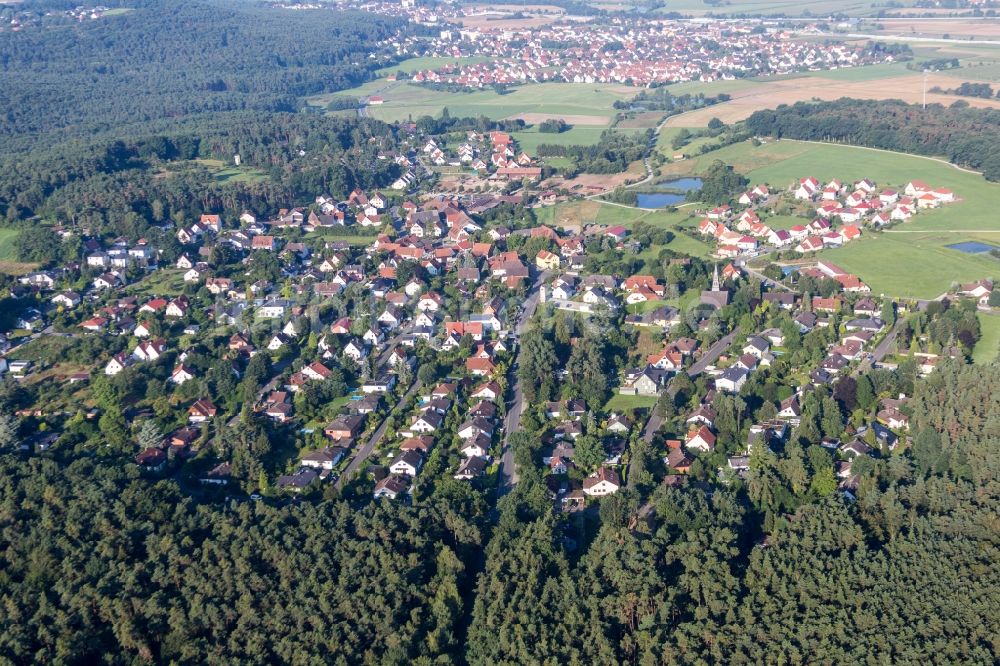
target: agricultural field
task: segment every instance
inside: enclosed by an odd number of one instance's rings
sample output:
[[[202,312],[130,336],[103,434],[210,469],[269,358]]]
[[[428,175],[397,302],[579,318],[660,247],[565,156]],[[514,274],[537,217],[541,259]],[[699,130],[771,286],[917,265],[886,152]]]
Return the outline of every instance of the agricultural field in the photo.
[[[881,186],[902,187],[910,180],[919,179],[936,186],[953,189],[959,201],[936,210],[922,212],[909,221],[885,232],[867,232],[860,241],[822,252],[822,256],[859,275],[877,293],[930,299],[946,291],[953,282],[1000,276],[1000,262],[986,254],[968,254],[945,247],[958,242],[972,240],[1000,245],[1000,222],[995,213],[1000,205],[1000,184],[987,182],[980,176],[932,159],[855,147],[782,140],[755,147],[748,141],[665,167],[673,175],[696,175],[717,158],[732,165],[755,183],[766,183],[776,190],[783,190],[800,178],[811,174],[822,181],[833,179],[854,180],[869,177]]]
[[[861,0],[819,0],[815,2],[805,3],[788,0],[727,0],[719,4],[708,5],[702,0],[672,0],[663,4],[657,11],[662,12],[677,12],[691,16],[702,16],[710,13],[715,16],[738,15],[750,14],[768,16],[815,16],[819,17],[837,14],[843,14],[849,16],[873,16],[878,10],[877,5]],[[900,5],[909,5],[913,2],[904,2]]]
[[[362,86],[332,94],[308,98],[308,104],[325,107],[330,98],[341,96],[367,97],[375,94],[384,98],[384,104],[367,107],[366,113],[372,117],[387,121],[403,120],[427,115],[438,116],[446,106],[452,116],[484,116],[495,119],[522,117],[530,123],[536,123],[548,118],[561,118],[572,125],[607,127],[617,113],[612,104],[617,100],[632,99],[639,89],[619,85],[550,83],[524,85],[501,95],[492,90],[459,93],[436,91],[426,87],[401,81],[391,83],[381,79]]]
[[[711,118],[718,117],[728,124],[742,120],[756,111],[773,108],[778,105],[813,100],[833,100],[845,97],[860,99],[899,99],[913,104],[923,100],[923,77],[920,73],[907,70],[900,65],[879,65],[875,66],[812,73],[792,78],[778,77],[772,80],[756,79],[748,86],[732,91],[730,101],[677,115],[667,119],[666,127],[705,127]],[[956,86],[955,77],[942,72],[927,75],[927,90],[937,86],[944,89]],[[949,106],[959,98],[953,95],[927,92],[927,103]],[[1000,99],[961,98],[974,107],[1000,108]]]

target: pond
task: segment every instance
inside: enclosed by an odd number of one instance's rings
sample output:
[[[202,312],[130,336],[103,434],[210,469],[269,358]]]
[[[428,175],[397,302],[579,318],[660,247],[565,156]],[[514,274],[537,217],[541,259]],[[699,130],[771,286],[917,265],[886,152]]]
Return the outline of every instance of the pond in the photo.
[[[637,206],[641,208],[661,208],[676,205],[685,201],[685,195],[681,194],[664,192],[666,193],[655,193],[637,194]]]
[[[685,193],[692,190],[700,190],[703,184],[702,180],[698,178],[690,177],[664,181],[656,183],[654,187],[659,190]]]
[[[964,253],[973,254],[977,254],[989,252],[998,248],[995,246],[985,243],[974,241],[967,241],[951,244],[946,246],[947,248],[957,250]]]

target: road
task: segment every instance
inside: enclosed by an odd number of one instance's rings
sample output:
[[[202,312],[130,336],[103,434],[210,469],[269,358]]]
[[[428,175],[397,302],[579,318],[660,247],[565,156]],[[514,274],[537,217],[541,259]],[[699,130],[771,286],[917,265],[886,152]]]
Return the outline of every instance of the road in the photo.
[[[743,263],[742,268],[750,275],[758,279],[762,283],[773,289],[777,289],[792,292],[794,290],[779,282],[769,278],[763,274],[753,269],[747,264]]]
[[[871,358],[866,357],[855,369],[850,376],[856,377],[872,368],[873,363],[881,361],[891,350],[899,333],[906,324],[905,320],[899,319],[893,328],[873,350]]]
[[[498,497],[503,497],[517,482],[517,478],[512,449],[509,445],[509,438],[512,433],[518,431],[520,426],[520,417],[523,410],[523,390],[515,369],[519,363],[514,363],[511,367],[508,377],[508,384],[512,386],[512,399],[508,405],[504,423],[504,438],[502,446],[499,466],[500,478],[500,483],[498,487]],[[549,271],[543,271],[537,275],[526,297],[516,323],[514,332],[518,341],[536,310],[539,300],[539,287],[549,275]],[[518,349],[518,358],[521,356]]]
[[[387,414],[385,418],[364,445],[355,455],[344,471],[337,480],[335,487],[339,491],[345,482],[354,476],[363,464],[370,456],[385,435],[390,415],[400,410],[406,402],[419,388],[421,384],[419,380],[414,380],[407,392],[402,396]]]
[[[718,358],[732,343],[735,338],[739,333],[738,327],[730,333],[722,338],[712,345],[706,353],[688,369],[687,373],[689,377],[695,377],[703,372],[710,365],[715,362]]]

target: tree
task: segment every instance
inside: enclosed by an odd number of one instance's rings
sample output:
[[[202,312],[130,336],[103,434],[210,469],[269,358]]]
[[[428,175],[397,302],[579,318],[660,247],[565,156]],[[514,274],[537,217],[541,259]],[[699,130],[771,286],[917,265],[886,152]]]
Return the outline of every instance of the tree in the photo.
[[[142,422],[138,432],[137,439],[140,449],[155,448],[160,447],[163,442],[163,435],[160,429],[152,419],[147,419]]]
[[[578,465],[582,470],[588,473],[597,467],[604,461],[606,454],[602,443],[600,439],[594,435],[588,434],[578,438],[574,444],[574,463]]]
[[[18,435],[19,425],[17,419],[9,413],[3,412],[0,415],[0,449],[7,449],[17,444],[18,440]]]

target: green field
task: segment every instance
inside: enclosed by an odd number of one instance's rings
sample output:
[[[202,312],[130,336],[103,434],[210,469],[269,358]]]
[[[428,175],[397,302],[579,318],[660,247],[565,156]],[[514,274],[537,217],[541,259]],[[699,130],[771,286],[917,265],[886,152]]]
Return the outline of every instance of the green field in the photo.
[[[263,171],[254,167],[244,166],[228,166],[222,160],[214,159],[196,159],[194,161],[214,171],[213,176],[218,183],[254,182],[268,179],[268,175]]]
[[[325,107],[331,97],[344,96],[366,97],[376,95],[383,97],[385,101],[382,105],[368,107],[367,111],[372,117],[386,121],[414,119],[424,115],[438,116],[446,106],[453,117],[478,116],[500,119],[527,113],[547,114],[555,117],[581,115],[591,117],[586,124],[608,126],[616,112],[612,105],[616,100],[633,98],[639,89],[617,85],[552,83],[528,84],[501,95],[490,89],[465,93],[443,92],[407,82],[389,82],[381,79],[350,90],[308,98],[307,103]]]
[[[17,260],[17,252],[15,246],[15,241],[19,234],[19,230],[8,228],[0,228],[0,261],[11,262]]]
[[[988,363],[996,359],[1000,350],[1000,315],[977,313],[980,322],[981,330],[981,336],[973,352],[973,359],[975,363],[980,364]]]
[[[655,405],[657,401],[656,396],[631,396],[616,394],[604,405],[604,412],[622,412],[630,409],[649,408]]]
[[[961,171],[945,164],[921,157],[868,150],[855,147],[784,140],[753,147],[749,142],[738,144],[667,167],[675,175],[697,174],[717,158],[733,166],[755,183],[768,183],[773,190],[783,190],[802,177],[812,175],[824,182],[834,178],[851,181],[869,177],[879,185],[900,188],[910,180],[920,179],[934,186],[952,189],[960,200],[933,211],[921,212],[908,222],[882,233],[866,232],[863,238],[844,247],[825,251],[820,255],[857,274],[877,293],[899,296],[930,298],[945,292],[953,282],[1000,276],[1000,262],[988,255],[965,254],[944,246],[965,240],[982,240],[1000,244],[1000,221],[994,212],[1000,208],[1000,184],[986,182],[980,175]],[[775,226],[781,226],[782,221],[793,223],[793,218],[777,218]]]
[[[531,155],[536,155],[538,144],[548,144],[564,146],[575,145],[594,145],[599,141],[601,134],[608,128],[602,127],[575,126],[566,131],[559,133],[539,133],[536,126],[524,131],[511,133],[513,137],[517,140],[520,148]],[[644,130],[632,129],[617,129],[618,132],[630,133]]]

